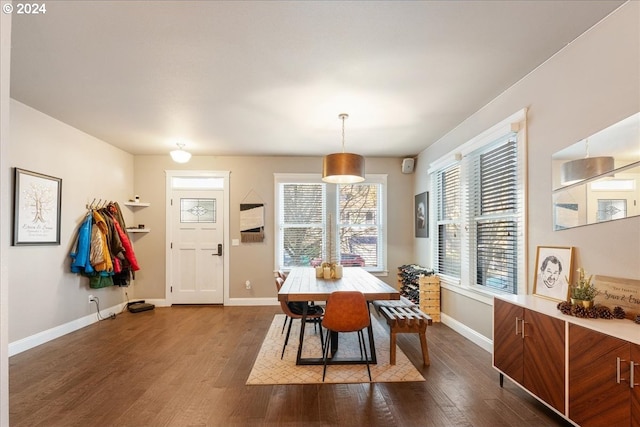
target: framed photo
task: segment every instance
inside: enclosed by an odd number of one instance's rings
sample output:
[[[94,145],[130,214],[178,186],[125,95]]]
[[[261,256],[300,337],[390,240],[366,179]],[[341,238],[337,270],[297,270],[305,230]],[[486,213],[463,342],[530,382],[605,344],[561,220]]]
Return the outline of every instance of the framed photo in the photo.
[[[14,168],[14,202],[13,233],[13,245],[60,245],[61,192],[61,179],[17,168]]]
[[[428,238],[429,236],[429,227],[428,220],[429,216],[428,207],[429,198],[428,196],[428,192],[424,192],[415,196],[415,237]]]
[[[566,301],[569,297],[570,283],[572,283],[572,278],[573,270],[572,266],[573,260],[573,247],[556,247],[538,246],[537,248],[535,277],[533,293],[535,295],[557,301]]]

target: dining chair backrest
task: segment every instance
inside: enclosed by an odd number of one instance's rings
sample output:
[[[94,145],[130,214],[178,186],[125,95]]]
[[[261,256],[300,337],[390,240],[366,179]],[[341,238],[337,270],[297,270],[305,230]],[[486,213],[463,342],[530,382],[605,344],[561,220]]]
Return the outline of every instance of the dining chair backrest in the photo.
[[[325,328],[337,332],[352,332],[364,329],[370,325],[370,316],[366,300],[363,293],[356,291],[335,291],[330,294],[326,304],[324,317],[322,323]]]
[[[302,315],[298,313],[294,313],[289,306],[287,302],[283,301],[280,301],[281,307],[283,312],[288,316],[292,318],[298,319],[302,318]],[[285,281],[279,277],[275,278],[276,287],[279,293],[281,288]],[[322,312],[312,312],[307,315],[308,318],[318,318],[322,316]]]
[[[286,280],[287,276],[282,270],[278,270],[277,273],[277,277],[281,278],[283,281]]]

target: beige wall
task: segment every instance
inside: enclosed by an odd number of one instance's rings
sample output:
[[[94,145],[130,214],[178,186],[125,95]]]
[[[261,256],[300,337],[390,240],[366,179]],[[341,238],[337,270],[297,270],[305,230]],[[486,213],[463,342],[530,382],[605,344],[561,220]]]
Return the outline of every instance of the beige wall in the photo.
[[[552,220],[552,183],[551,158],[552,154],[640,110],[640,2],[629,2],[461,124],[440,140],[420,154],[415,175],[416,192],[427,190],[431,186],[426,172],[430,163],[523,107],[528,107],[528,207],[527,246],[528,288],[531,293],[536,250],[537,246],[572,246],[576,247],[575,268],[582,266],[590,273],[637,279],[640,275],[640,217],[554,232]],[[442,310],[448,317],[487,337],[491,337],[491,306],[454,292],[444,290],[442,296]],[[415,244],[417,259],[420,264],[431,265],[431,243],[418,238]]]
[[[0,235],[4,236],[9,227],[10,209],[9,188],[10,180],[8,154],[10,122],[10,63],[12,15],[4,13],[0,15],[0,29],[1,33],[0,40]],[[7,238],[1,238],[0,243],[0,426],[9,426],[8,368],[8,254],[9,243]]]
[[[165,299],[165,210],[165,170],[203,170],[230,171],[230,239],[240,239],[239,224],[239,205],[243,202],[265,202],[265,241],[261,243],[244,243],[226,249],[230,259],[230,299],[244,299],[275,298],[275,287],[273,279],[274,261],[274,173],[320,173],[322,159],[318,157],[240,157],[194,156],[189,163],[182,165],[173,162],[168,155],[158,156],[135,156],[135,192],[140,195],[142,201],[151,203],[150,208],[136,209],[134,223],[142,223],[153,231],[135,238],[136,252],[142,268],[138,273],[133,289],[136,298]],[[366,172],[388,174],[388,259],[389,275],[381,279],[395,286],[397,282],[397,267],[413,261],[413,176],[401,173],[401,158],[366,158]],[[245,290],[245,280],[251,280],[252,290]]]
[[[86,214],[86,204],[96,198],[122,202],[129,198],[133,190],[133,156],[16,101],[10,100],[10,120],[11,124],[9,150],[10,168],[16,167],[62,178],[61,230],[61,244],[57,246],[10,246],[8,252],[9,276],[9,338],[11,342],[33,335],[95,313],[95,305],[88,305],[88,295],[92,294],[100,298],[101,308],[108,308],[125,300],[121,288],[89,289],[87,278],[70,273],[70,261],[69,254],[77,226]],[[10,240],[11,232],[3,228],[4,239]],[[4,170],[4,174],[9,175],[12,170]]]

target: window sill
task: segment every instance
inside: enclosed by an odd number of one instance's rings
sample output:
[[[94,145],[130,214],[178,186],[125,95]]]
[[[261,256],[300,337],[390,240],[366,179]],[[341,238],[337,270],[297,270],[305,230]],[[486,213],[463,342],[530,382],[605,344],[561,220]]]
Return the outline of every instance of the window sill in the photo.
[[[450,291],[456,293],[485,304],[492,306],[494,296],[502,295],[467,286],[450,284],[441,281],[441,287]]]

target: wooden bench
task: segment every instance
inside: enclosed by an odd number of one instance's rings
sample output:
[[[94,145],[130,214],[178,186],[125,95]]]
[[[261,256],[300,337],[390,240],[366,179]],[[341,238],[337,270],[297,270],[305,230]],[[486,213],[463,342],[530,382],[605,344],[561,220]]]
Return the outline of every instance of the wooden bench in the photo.
[[[426,337],[426,330],[427,326],[432,324],[432,318],[428,315],[424,313],[415,305],[410,301],[403,297],[398,301],[374,301],[373,304],[379,314],[384,317],[390,329],[390,364],[395,366],[396,360],[396,333],[417,333],[419,336],[423,358],[423,362],[425,366],[430,365],[430,362]]]

